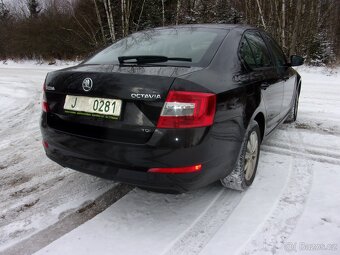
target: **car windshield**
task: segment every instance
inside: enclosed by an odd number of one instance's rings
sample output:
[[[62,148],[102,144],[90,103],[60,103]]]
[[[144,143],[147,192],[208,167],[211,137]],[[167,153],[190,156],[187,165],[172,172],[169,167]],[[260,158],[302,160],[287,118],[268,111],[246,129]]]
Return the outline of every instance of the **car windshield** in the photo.
[[[221,43],[228,31],[220,29],[188,28],[182,28],[167,29],[158,29],[135,33],[115,43],[109,47],[103,50],[85,62],[85,64],[118,64],[118,57],[127,56],[164,56],[170,58],[188,58],[192,60],[190,63],[172,60],[170,60],[166,63],[159,63],[165,65],[173,64],[187,66],[205,66],[209,64],[218,47]]]

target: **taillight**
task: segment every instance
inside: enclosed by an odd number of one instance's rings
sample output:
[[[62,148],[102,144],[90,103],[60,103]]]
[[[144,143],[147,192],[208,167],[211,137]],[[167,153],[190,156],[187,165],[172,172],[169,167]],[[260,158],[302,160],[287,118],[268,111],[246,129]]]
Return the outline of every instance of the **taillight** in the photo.
[[[190,173],[197,172],[201,170],[202,169],[202,165],[200,164],[198,165],[184,167],[166,168],[152,168],[148,170],[148,172],[155,173],[173,174]]]
[[[214,117],[216,109],[216,95],[209,93],[192,92],[182,91],[170,91],[168,95],[157,124],[157,128],[189,128],[209,126],[213,124]]]
[[[43,94],[42,105],[42,109],[44,112],[48,112],[49,111],[48,102],[47,104],[46,93],[45,95],[46,87],[44,82],[43,89]]]

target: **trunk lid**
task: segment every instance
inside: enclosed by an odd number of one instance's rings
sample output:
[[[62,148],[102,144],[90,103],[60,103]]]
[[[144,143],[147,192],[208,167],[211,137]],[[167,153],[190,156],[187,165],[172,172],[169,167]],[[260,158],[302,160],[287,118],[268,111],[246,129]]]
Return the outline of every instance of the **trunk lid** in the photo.
[[[153,133],[155,129],[162,108],[169,90],[174,80],[177,76],[185,74],[201,69],[197,67],[187,68],[188,67],[132,66],[102,65],[81,65],[74,67],[49,73],[46,79],[45,86],[46,98],[49,106],[48,119],[48,125],[53,128],[61,131],[82,136],[128,143],[146,143]],[[64,107],[66,95],[112,99],[117,99],[122,100],[122,105],[120,117],[116,120],[104,118],[104,116],[86,116],[71,114],[64,110]],[[88,78],[92,79],[92,88],[88,91],[83,90],[83,81]]]

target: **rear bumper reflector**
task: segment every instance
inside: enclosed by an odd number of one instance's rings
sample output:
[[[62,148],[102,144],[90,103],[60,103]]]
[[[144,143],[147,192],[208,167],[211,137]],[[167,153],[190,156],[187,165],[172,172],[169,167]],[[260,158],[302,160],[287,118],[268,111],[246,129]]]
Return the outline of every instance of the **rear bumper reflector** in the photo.
[[[200,171],[202,169],[202,165],[200,164],[197,165],[184,167],[168,168],[152,168],[148,170],[148,172],[155,173],[173,174],[191,173]]]

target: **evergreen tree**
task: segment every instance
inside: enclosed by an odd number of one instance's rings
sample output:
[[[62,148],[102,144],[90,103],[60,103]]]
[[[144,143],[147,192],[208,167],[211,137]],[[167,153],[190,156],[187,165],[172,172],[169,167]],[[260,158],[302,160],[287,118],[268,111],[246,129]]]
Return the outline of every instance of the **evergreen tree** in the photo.
[[[36,18],[40,12],[41,11],[40,4],[37,0],[27,0],[27,6],[29,10],[30,16],[34,18]]]
[[[3,2],[3,0],[1,0],[0,3],[0,21],[4,21],[8,20],[9,16],[9,11],[6,6]]]

